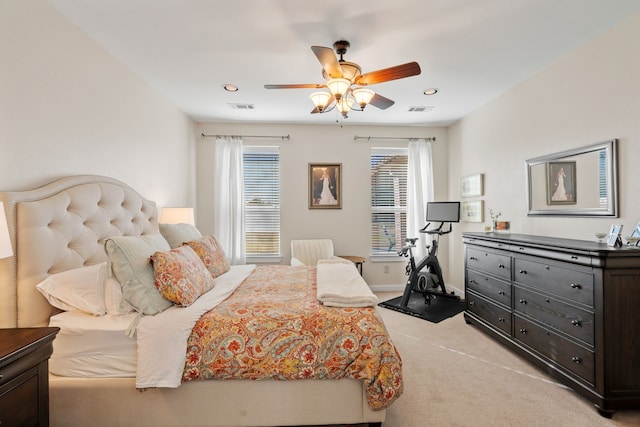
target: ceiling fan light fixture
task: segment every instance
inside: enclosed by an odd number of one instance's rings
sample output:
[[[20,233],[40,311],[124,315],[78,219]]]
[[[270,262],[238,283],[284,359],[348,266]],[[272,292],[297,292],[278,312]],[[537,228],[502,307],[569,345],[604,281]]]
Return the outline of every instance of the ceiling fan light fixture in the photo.
[[[364,88],[359,88],[352,91],[352,95],[362,111],[366,105],[368,105],[375,94],[376,93],[372,90]]]
[[[327,81],[327,86],[334,97],[339,100],[346,94],[349,89],[351,85],[351,81],[347,79],[341,78],[334,78],[336,79],[331,79]]]
[[[331,97],[330,93],[319,91],[321,92],[314,92],[309,96],[312,102],[319,112],[323,112],[328,106],[329,101]]]
[[[352,98],[348,98],[346,96],[337,101],[337,102],[336,106],[341,113],[344,118],[347,118],[347,115],[349,111],[352,107],[355,102]]]

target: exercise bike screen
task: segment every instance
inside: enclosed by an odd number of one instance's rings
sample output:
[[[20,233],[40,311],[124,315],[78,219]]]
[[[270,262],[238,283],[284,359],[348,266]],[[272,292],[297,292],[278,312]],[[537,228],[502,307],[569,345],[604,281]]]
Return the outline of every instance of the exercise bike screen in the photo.
[[[426,212],[426,222],[459,222],[460,216],[460,202],[428,202]]]

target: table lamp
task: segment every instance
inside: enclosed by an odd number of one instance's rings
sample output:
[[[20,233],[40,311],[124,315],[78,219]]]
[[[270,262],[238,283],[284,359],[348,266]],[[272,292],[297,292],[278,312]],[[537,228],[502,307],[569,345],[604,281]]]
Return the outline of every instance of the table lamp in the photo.
[[[3,202],[0,202],[0,258],[7,258],[13,255],[11,240],[9,234]]]
[[[173,224],[184,223],[192,225],[195,225],[194,214],[194,208],[176,207],[165,207],[161,209],[161,214],[159,222],[163,224]]]

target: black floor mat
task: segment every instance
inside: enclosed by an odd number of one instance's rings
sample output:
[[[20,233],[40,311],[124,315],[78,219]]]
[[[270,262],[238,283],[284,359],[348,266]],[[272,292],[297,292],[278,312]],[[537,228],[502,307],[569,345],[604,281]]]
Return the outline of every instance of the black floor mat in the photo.
[[[397,297],[386,301],[380,302],[379,306],[397,311],[416,317],[435,323],[438,323],[465,310],[465,301],[462,299],[456,299],[441,297],[432,298],[429,305],[425,303],[424,297],[421,294],[413,292],[406,307],[401,306],[400,303],[402,296]]]

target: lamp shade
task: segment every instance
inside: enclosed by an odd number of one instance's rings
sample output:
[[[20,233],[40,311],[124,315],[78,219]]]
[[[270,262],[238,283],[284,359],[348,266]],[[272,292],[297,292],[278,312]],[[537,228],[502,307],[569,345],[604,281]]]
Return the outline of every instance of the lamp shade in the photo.
[[[352,91],[353,96],[362,110],[369,103],[375,94],[372,90],[364,88],[359,88]]]
[[[5,258],[9,257],[13,255],[11,240],[9,234],[3,202],[0,202],[0,258]]]
[[[323,112],[327,107],[329,103],[331,96],[328,92],[315,92],[310,95],[310,98],[316,108],[318,108],[318,111]]]
[[[192,225],[195,225],[194,214],[194,208],[176,207],[164,207],[161,212],[160,223],[165,224],[173,224],[184,223]]]
[[[327,86],[334,97],[338,100],[344,96],[348,90],[352,82],[343,78],[334,78],[336,79],[331,79],[327,82]]]

